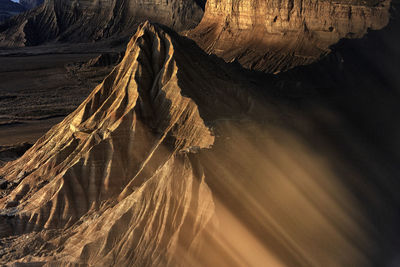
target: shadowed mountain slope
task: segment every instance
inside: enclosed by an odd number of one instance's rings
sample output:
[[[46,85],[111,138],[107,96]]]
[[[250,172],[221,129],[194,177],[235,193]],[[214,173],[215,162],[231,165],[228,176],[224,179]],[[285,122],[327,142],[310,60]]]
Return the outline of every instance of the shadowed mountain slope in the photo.
[[[314,89],[286,85],[280,90],[278,81],[269,75],[254,74],[205,53],[191,41],[169,30],[145,22],[130,41],[123,60],[75,111],[53,128],[20,158],[0,168],[0,241],[3,246],[0,255],[0,264],[27,263],[49,266],[282,266],[377,266],[386,256],[387,262],[393,260],[385,250],[373,243],[387,234],[394,222],[387,214],[392,210],[386,202],[394,193],[380,186],[386,175],[396,177],[397,169],[389,171],[373,149],[363,143],[363,135],[334,108],[328,107]],[[361,154],[377,163],[371,165],[368,160],[355,164],[356,160],[348,157],[352,153]],[[386,224],[376,224],[371,217],[386,219]],[[395,167],[398,158],[390,157]],[[364,178],[364,172],[373,174]]]
[[[287,70],[296,66],[308,64],[316,61],[323,55],[329,52],[329,46],[336,43],[342,38],[360,38],[370,29],[380,29],[388,23],[390,1],[313,1],[305,0],[269,1],[263,0],[259,1],[243,0],[234,1],[218,0],[209,0],[206,5],[205,14],[199,26],[187,34],[192,38],[206,51],[222,57],[229,62],[238,60],[244,67],[271,73]]]
[[[198,2],[193,0],[187,1],[178,0],[168,1],[152,0],[154,1],[132,0],[93,1],[87,0],[72,1],[56,0],[45,0],[43,5],[29,12],[15,18],[5,24],[0,25],[0,46],[9,46],[13,47],[38,45],[50,41],[88,42],[94,41],[115,35],[131,36],[135,31],[135,27],[141,22],[148,20],[166,25],[176,30],[190,29],[197,25],[203,14],[203,10]]]

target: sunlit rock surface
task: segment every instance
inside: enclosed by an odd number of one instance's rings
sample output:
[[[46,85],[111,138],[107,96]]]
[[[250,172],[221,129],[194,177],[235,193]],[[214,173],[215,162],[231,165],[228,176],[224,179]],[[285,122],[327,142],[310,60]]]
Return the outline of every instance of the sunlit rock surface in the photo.
[[[307,64],[315,61],[322,55],[326,54],[329,50],[329,46],[334,44],[342,38],[360,38],[370,29],[380,29],[388,24],[390,1],[365,1],[351,0],[325,1],[303,0],[268,1],[264,0],[257,1],[245,0],[208,0],[206,6],[205,15],[200,25],[188,34],[203,48],[208,52],[222,57],[228,62],[237,60],[244,66],[248,68],[272,73],[289,69],[295,66]]]
[[[170,1],[160,0],[145,1],[143,0],[103,0],[99,1],[87,0],[70,1],[58,0],[45,0],[43,5],[32,11],[16,18],[4,25],[0,26],[0,46],[7,46],[12,47],[36,45],[51,41],[85,42],[98,40],[118,34],[118,36],[125,35],[131,36],[135,31],[137,24],[146,20],[166,25],[176,30],[183,30],[192,28],[198,24],[203,14],[202,3],[194,0],[187,1],[177,0]]]
[[[174,45],[169,35],[145,23],[138,31],[128,46],[126,55],[121,63],[93,92],[78,109],[44,136],[19,160],[6,165],[2,171],[2,188],[11,191],[0,199],[2,209],[1,236],[20,235],[60,229],[72,229],[74,237],[66,239],[59,235],[51,246],[64,247],[63,252],[54,255],[54,251],[47,255],[58,264],[83,262],[93,265],[112,265],[116,264],[144,266],[164,266],[186,257],[197,250],[198,237],[210,223],[215,210],[210,190],[204,180],[204,175],[192,155],[202,149],[210,148],[215,138],[202,118],[195,101],[184,94],[199,95],[199,102],[208,93],[215,96],[213,88],[204,83],[203,91],[195,92],[192,87],[181,88],[180,82],[190,87],[190,76],[184,77],[182,81],[178,81],[178,73],[194,73],[193,70],[180,71],[176,62]],[[17,254],[2,254],[2,264],[18,258]],[[235,103],[236,96],[226,96],[225,99]],[[186,61],[185,54],[178,54],[179,60]],[[227,112],[236,107],[221,108]],[[24,260],[31,261],[30,256],[24,256]],[[42,253],[31,251],[38,256]]]
[[[288,82],[280,89],[272,76],[251,73],[204,53],[194,43],[168,30],[146,23],[140,27],[128,46],[123,60],[77,109],[62,122],[55,126],[19,159],[8,163],[0,171],[0,264],[26,263],[53,266],[304,266],[377,266],[391,251],[373,243],[381,236],[389,234],[395,223],[388,215],[395,213],[382,194],[390,200],[395,196],[383,186],[387,176],[397,177],[396,170],[389,172],[387,161],[381,162],[373,149],[365,145],[363,136],[336,110],[328,105],[312,90]],[[385,224],[378,224],[370,217],[385,220]],[[357,110],[364,110],[370,106],[356,105]],[[395,180],[390,180],[393,188],[397,188]],[[391,162],[396,166],[397,158],[393,157]],[[350,155],[364,155],[355,159]]]

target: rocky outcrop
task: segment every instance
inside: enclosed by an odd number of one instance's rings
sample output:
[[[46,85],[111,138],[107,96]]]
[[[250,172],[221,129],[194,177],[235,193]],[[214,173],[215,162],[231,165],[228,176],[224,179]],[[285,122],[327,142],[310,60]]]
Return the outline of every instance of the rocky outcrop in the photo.
[[[73,229],[77,234],[62,242],[65,249],[52,260],[59,263],[87,263],[91,265],[113,266],[117,264],[143,266],[160,266],[171,265],[181,257],[196,251],[199,236],[210,223],[214,212],[214,204],[210,190],[204,180],[204,175],[197,165],[193,155],[202,149],[208,149],[214,142],[215,137],[205,122],[194,99],[200,102],[206,93],[213,95],[219,93],[206,86],[201,94],[188,87],[191,71],[180,71],[176,60],[185,60],[184,56],[175,51],[175,45],[170,36],[158,28],[145,23],[138,31],[129,44],[126,55],[120,65],[99,85],[79,108],[39,140],[22,158],[7,165],[1,170],[3,195],[0,201],[2,221],[0,225],[1,236],[29,234],[41,230]],[[9,252],[2,263],[11,261],[16,256]],[[224,96],[226,100],[235,103],[237,97]]]
[[[370,29],[380,29],[388,24],[390,1],[359,1],[355,0],[321,1],[301,0],[271,1],[263,0],[259,1],[241,0],[234,1],[218,0],[209,0],[206,5],[205,15],[200,25],[188,34],[203,48],[208,52],[222,57],[227,61],[238,61],[247,68],[269,72],[276,72],[286,70],[298,65],[308,64],[315,61],[329,51],[329,46],[337,42],[342,38],[360,38]]]
[[[118,34],[118,37],[125,36],[130,36],[134,33],[138,23],[148,20],[169,26],[176,30],[182,30],[192,28],[198,24],[203,14],[203,10],[198,2],[194,0],[187,1],[177,0],[170,1],[158,0],[149,1],[137,0],[89,1],[83,0],[75,1],[53,0],[46,0],[43,5],[28,13],[24,14],[1,26],[0,27],[0,46],[26,46],[37,45],[45,42],[52,41],[87,42],[98,40]]]
[[[10,0],[0,0],[0,23],[8,19],[9,18],[18,14],[25,11],[26,9],[21,5]]]
[[[20,0],[19,3],[27,9],[32,9],[42,4],[43,4],[44,0]]]
[[[374,202],[377,190],[373,186],[383,180],[381,175],[388,165],[363,165],[363,171],[377,174],[367,183],[361,178],[345,147],[361,153],[363,157],[374,156],[373,151],[357,150],[360,140],[338,114],[315,101],[310,105],[312,94],[296,85],[291,93],[277,88],[269,75],[257,75],[244,72],[235,64],[227,64],[217,57],[207,55],[191,41],[168,30],[146,23],[140,27],[128,46],[123,60],[75,111],[53,128],[20,158],[0,168],[0,264],[16,264],[27,263],[48,266],[255,266],[373,266],[381,249],[373,243],[383,230],[370,222],[369,215],[382,219],[386,214],[381,203]],[[339,130],[344,133],[334,143],[328,133]],[[295,90],[300,90],[306,100],[298,97]]]

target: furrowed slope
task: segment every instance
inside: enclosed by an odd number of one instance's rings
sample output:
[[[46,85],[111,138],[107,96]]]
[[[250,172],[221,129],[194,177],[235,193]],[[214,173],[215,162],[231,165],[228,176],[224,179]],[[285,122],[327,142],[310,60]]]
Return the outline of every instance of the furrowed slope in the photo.
[[[141,26],[129,44],[123,60],[83,103],[79,108],[44,136],[18,160],[8,163],[0,169],[0,222],[0,264],[35,264],[47,266],[229,266],[375,266],[382,262],[392,262],[392,250],[375,245],[375,241],[391,232],[396,223],[389,214],[394,214],[397,207],[387,203],[396,196],[384,187],[386,176],[399,177],[395,157],[392,171],[363,140],[363,135],[311,90],[298,86],[279,88],[272,85],[280,81],[269,75],[254,74],[205,53],[191,41],[169,30],[147,23]],[[385,220],[385,224],[376,224],[373,218]],[[364,155],[356,160],[350,155]],[[399,188],[394,180],[391,188]],[[373,174],[364,178],[364,172]]]
[[[203,181],[201,172],[192,161],[191,154],[211,146],[215,138],[204,122],[194,101],[183,94],[190,94],[201,101],[201,94],[213,94],[217,93],[206,86],[197,98],[190,88],[182,90],[178,82],[174,48],[170,37],[160,29],[145,23],[138,31],[129,44],[124,60],[93,92],[79,108],[45,135],[20,159],[5,166],[2,170],[2,185],[9,193],[1,198],[2,211],[1,236],[28,234],[45,230],[66,229],[72,226],[82,234],[68,240],[61,262],[83,262],[96,265],[99,261],[107,265],[115,264],[114,254],[118,254],[118,262],[124,264],[136,264],[140,266],[164,266],[177,259],[176,253],[183,253],[195,248],[196,237],[210,221],[213,213],[213,202],[209,188]],[[226,98],[233,106],[219,109],[234,114],[236,96]],[[17,256],[12,253],[5,257],[6,262]]]

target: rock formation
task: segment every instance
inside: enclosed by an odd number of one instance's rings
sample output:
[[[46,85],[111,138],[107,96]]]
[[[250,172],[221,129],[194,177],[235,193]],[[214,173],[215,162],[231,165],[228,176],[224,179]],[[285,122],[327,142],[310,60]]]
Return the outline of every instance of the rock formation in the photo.
[[[199,26],[188,34],[194,38],[200,46],[208,52],[222,57],[229,62],[237,60],[244,66],[248,68],[272,73],[289,69],[295,66],[307,64],[315,61],[329,51],[329,46],[334,44],[342,38],[360,38],[370,29],[380,29],[388,24],[390,1],[363,1],[353,0],[323,1],[301,0],[269,1],[263,0],[259,1],[243,0],[230,1],[218,0],[208,0],[206,6],[205,15]]]
[[[72,228],[81,233],[70,239],[54,241],[64,243],[65,249],[61,258],[52,258],[54,262],[87,263],[95,265],[111,266],[117,264],[143,266],[163,266],[172,264],[184,252],[195,251],[198,236],[210,222],[213,214],[213,202],[209,188],[205,183],[201,169],[197,169],[195,162],[191,155],[212,145],[215,137],[204,121],[194,99],[199,92],[185,91],[180,84],[190,82],[190,75],[179,81],[177,76],[185,72],[178,69],[176,60],[186,60],[184,55],[176,55],[171,37],[146,23],[138,31],[128,46],[126,55],[121,63],[93,92],[79,108],[37,142],[22,158],[5,166],[2,170],[2,189],[9,193],[0,200],[2,208],[1,236],[29,234],[44,229],[51,230]],[[205,86],[203,94],[215,95],[219,93]],[[1,257],[7,261],[14,260],[12,253]],[[223,96],[235,103],[236,96]],[[88,234],[88,239],[78,238]],[[41,258],[38,250],[34,256]],[[199,94],[198,101],[202,100]]]
[[[357,172],[329,141],[323,127],[317,127],[307,112],[330,122],[332,129],[351,129],[332,111],[298,100],[295,105],[303,105],[301,109],[290,106],[291,98],[279,96],[270,75],[259,76],[247,73],[234,64],[227,64],[216,57],[207,55],[191,41],[165,29],[146,23],[140,27],[128,46],[123,60],[75,111],[53,128],[20,158],[0,168],[0,264],[27,263],[49,266],[278,266],[373,266],[377,250],[371,243],[379,232],[367,219],[363,201],[375,192],[372,184],[363,183],[363,191],[355,193],[346,185],[359,182]],[[356,146],[358,140],[346,139]],[[338,173],[332,168],[336,164],[340,167]],[[374,214],[380,217],[378,204]]]
[[[19,3],[27,9],[32,9],[42,4],[43,4],[44,0],[20,0]]]
[[[0,23],[8,19],[9,18],[18,14],[25,11],[26,9],[21,5],[10,0],[0,0]]]
[[[37,45],[45,42],[52,41],[87,42],[94,41],[117,34],[119,35],[131,36],[135,31],[135,27],[141,22],[148,20],[166,25],[176,30],[190,29],[198,24],[203,14],[203,10],[201,7],[202,2],[193,0],[188,1],[176,0],[171,1],[159,0],[148,1],[140,0],[87,1],[87,0],[72,1],[56,0],[46,0],[43,5],[28,13],[24,14],[1,26],[0,27],[0,46],[26,46]]]

